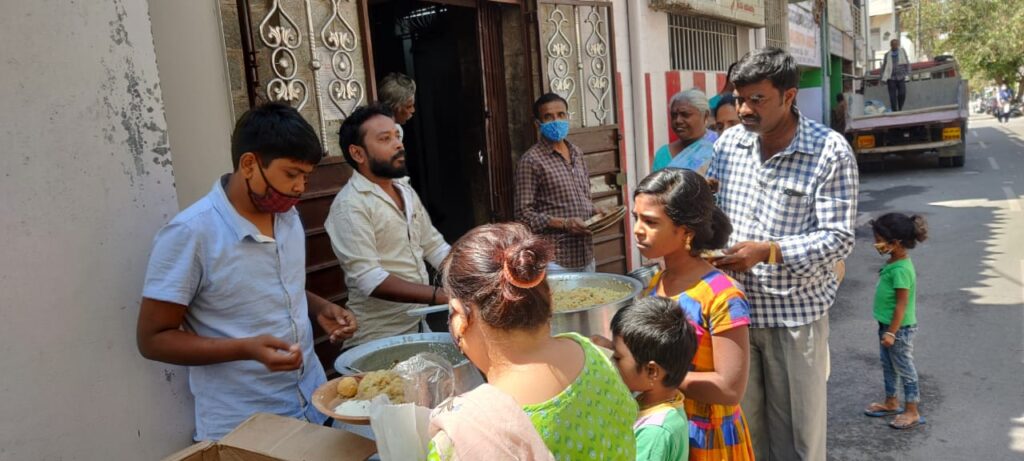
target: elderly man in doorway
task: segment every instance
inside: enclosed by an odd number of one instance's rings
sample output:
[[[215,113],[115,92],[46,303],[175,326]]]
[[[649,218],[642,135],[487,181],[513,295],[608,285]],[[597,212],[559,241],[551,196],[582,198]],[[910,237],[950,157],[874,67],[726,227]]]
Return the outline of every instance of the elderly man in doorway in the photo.
[[[416,84],[413,79],[403,74],[394,72],[386,75],[380,82],[378,86],[379,100],[384,105],[392,112],[399,131],[399,139],[404,140],[404,125],[415,115],[415,106]]]
[[[887,83],[891,110],[894,112],[902,110],[906,97],[906,81],[910,72],[910,63],[906,51],[901,47],[898,39],[894,39],[890,41],[891,50],[885,54],[881,70],[881,80]]]
[[[533,112],[540,131],[540,140],[522,155],[515,173],[515,219],[528,226],[532,232],[545,236],[552,241],[556,249],[554,261],[549,264],[549,273],[564,272],[594,272],[596,268],[592,236],[584,221],[597,214],[591,197],[589,173],[580,148],[566,139],[570,128],[568,106],[564,98],[554,93],[548,93],[541,96],[533,105]]]
[[[779,48],[762,48],[742,57],[733,75],[739,117],[744,128],[727,130],[718,141],[707,176],[719,182],[718,201],[735,228],[724,256],[715,260],[715,265],[726,270],[744,287],[750,303],[750,367],[748,383],[741,405],[747,417],[755,454],[758,461],[818,461],[826,459],[828,344],[828,310],[834,302],[839,281],[836,265],[853,251],[859,173],[852,149],[842,135],[802,115],[795,107],[800,73],[792,56]]]

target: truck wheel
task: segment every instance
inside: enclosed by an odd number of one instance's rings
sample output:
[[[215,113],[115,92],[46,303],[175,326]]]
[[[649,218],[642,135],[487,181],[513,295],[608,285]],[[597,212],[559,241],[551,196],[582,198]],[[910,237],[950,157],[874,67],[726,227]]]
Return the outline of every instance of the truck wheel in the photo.
[[[939,166],[945,168],[952,167],[953,163],[952,162],[952,157],[940,157],[939,156],[938,161]]]
[[[952,157],[950,158],[951,162],[952,167],[963,167],[965,164],[965,158],[964,154],[959,156]]]

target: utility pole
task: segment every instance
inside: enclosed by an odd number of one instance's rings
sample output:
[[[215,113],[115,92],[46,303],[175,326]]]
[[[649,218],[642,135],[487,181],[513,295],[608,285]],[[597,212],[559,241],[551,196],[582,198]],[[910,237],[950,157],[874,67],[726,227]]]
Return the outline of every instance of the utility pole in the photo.
[[[820,16],[820,38],[822,58],[821,59],[822,81],[822,121],[825,126],[830,126],[830,106],[831,100],[830,93],[831,59],[829,39],[830,39],[830,28],[828,16],[828,1],[821,2],[822,12]]]
[[[916,61],[922,61],[921,57],[923,54],[923,44],[922,40],[921,33],[922,0],[917,0],[917,25],[916,23],[917,31],[917,42],[915,47],[916,49]]]

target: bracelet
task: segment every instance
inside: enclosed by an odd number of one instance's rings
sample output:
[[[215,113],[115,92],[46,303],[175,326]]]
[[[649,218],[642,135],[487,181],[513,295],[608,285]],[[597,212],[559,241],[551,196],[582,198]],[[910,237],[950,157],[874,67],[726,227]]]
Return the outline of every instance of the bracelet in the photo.
[[[883,336],[887,336],[885,335],[891,336],[894,340],[897,339],[895,334],[891,332],[887,331],[883,333]]]
[[[436,295],[438,288],[437,286],[434,286],[430,305],[436,305]]]
[[[777,264],[777,255],[778,249],[775,242],[769,242],[769,254],[767,264],[772,265]]]

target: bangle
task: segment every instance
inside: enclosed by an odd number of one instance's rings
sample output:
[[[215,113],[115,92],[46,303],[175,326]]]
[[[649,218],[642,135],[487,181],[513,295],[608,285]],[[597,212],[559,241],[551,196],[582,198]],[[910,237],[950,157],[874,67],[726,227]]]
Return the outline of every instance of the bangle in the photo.
[[[436,295],[438,288],[437,286],[434,286],[430,305],[436,305]]]
[[[887,336],[885,335],[891,336],[894,340],[896,339],[896,335],[894,333],[887,331],[883,333],[883,336]]]
[[[778,249],[775,242],[768,242],[769,246],[769,254],[767,264],[772,265],[777,264],[777,255]]]

